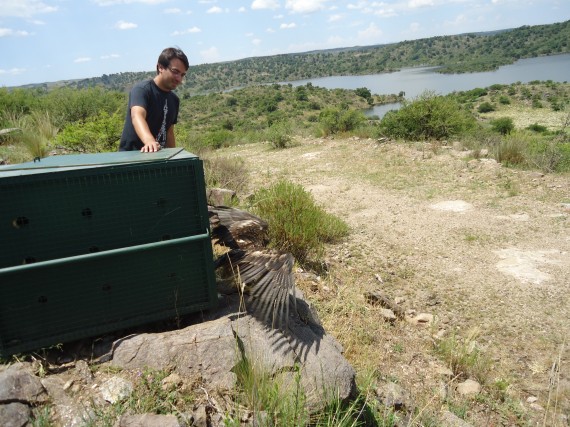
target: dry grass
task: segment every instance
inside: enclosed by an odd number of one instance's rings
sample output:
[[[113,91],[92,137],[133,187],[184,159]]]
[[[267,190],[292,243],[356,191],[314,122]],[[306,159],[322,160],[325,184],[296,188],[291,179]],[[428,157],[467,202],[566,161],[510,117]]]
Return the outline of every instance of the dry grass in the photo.
[[[331,272],[318,283],[298,283],[300,287],[316,307],[327,331],[341,341],[347,358],[361,375],[374,371],[376,382],[395,381],[410,392],[416,405],[416,425],[436,425],[443,407],[460,414],[475,425],[523,425],[541,421],[548,413],[548,425],[559,425],[570,409],[567,387],[569,350],[559,348],[570,331],[570,303],[567,288],[570,269],[568,230],[570,225],[569,214],[560,203],[569,201],[570,175],[549,175],[505,169],[486,159],[473,159],[468,153],[442,146],[436,150],[421,145],[354,139],[307,139],[284,151],[270,150],[268,144],[253,144],[221,150],[220,155],[243,157],[252,173],[249,192],[284,178],[303,185],[327,211],[347,221],[352,231],[343,243],[328,246],[325,258]],[[434,314],[434,322],[424,327],[404,321],[386,322],[380,308],[365,301],[364,293],[379,289],[410,313]],[[503,254],[516,249],[515,255],[530,262],[526,267],[549,275],[541,281],[499,270]],[[480,379],[484,391],[476,398],[458,396],[454,391],[456,383],[467,377]],[[467,201],[472,208],[464,212],[437,211],[431,206],[439,201]],[[549,368],[559,356],[561,387],[550,390]],[[442,376],[441,369],[455,366],[464,372],[451,378]],[[443,353],[435,351],[438,342],[450,347]],[[533,407],[527,401],[528,397],[538,399]],[[478,336],[468,334],[477,328]]]

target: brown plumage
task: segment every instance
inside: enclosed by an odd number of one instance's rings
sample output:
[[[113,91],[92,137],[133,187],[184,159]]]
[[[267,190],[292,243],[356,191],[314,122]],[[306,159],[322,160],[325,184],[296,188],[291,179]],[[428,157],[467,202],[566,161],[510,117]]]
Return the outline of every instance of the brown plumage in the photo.
[[[293,270],[294,262],[293,256],[289,253],[266,247],[268,240],[268,224],[260,218],[243,210],[222,206],[208,206],[209,211],[212,240],[215,244],[227,247],[229,251],[217,258],[214,266],[225,276],[236,278],[236,282],[243,285],[243,291],[251,296],[251,302],[249,306],[253,315],[271,323],[272,327],[280,327],[287,324],[290,300],[295,301],[295,286]]]

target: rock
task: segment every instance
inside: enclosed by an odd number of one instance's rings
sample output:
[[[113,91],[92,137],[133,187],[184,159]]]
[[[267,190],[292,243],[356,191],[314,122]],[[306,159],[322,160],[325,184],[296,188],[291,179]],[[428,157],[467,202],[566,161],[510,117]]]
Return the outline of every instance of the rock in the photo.
[[[162,380],[162,386],[163,390],[167,390],[178,387],[179,386],[183,383],[182,379],[179,374],[175,373],[172,373]]]
[[[0,373],[0,403],[6,402],[6,403],[16,401],[33,405],[46,402],[48,398],[47,393],[40,380],[28,370],[28,365],[20,363],[11,365]]]
[[[395,322],[397,318],[392,310],[385,308],[381,308],[380,313],[380,314],[384,320],[388,322],[393,323]]]
[[[480,393],[481,389],[481,385],[476,381],[469,379],[467,379],[467,380],[463,382],[458,384],[456,389],[459,394],[464,396],[476,394]]]
[[[412,408],[412,404],[411,399],[409,393],[397,384],[392,382],[389,382],[384,385],[376,389],[376,394],[380,402],[385,406],[390,408],[394,408],[394,410],[401,411],[407,408]]]
[[[232,369],[245,357],[252,363],[258,363],[274,375],[275,380],[294,385],[295,366],[301,366],[301,385],[308,398],[309,408],[318,410],[326,403],[324,393],[331,393],[343,400],[353,396],[356,390],[354,370],[342,354],[342,347],[334,338],[326,334],[321,326],[314,324],[310,318],[301,321],[298,317],[289,317],[289,332],[285,334],[268,326],[251,316],[230,311],[222,317],[191,326],[184,329],[154,334],[141,334],[128,337],[116,344],[112,364],[127,369],[141,369],[145,367],[160,369],[175,367],[175,372],[181,376],[201,381],[214,389],[232,390],[236,383],[236,376]],[[297,299],[298,306],[305,302]]]
[[[103,398],[106,401],[113,404],[126,398],[133,392],[133,385],[131,382],[119,377],[111,377],[100,386],[100,391]]]
[[[0,404],[0,425],[4,427],[22,427],[27,425],[32,413],[30,407],[25,404],[17,402],[5,404]]]
[[[537,403],[531,403],[529,406],[531,409],[537,412],[544,412],[544,408],[540,405]]]
[[[141,415],[122,415],[114,427],[182,427],[176,416],[172,415],[143,414]]]
[[[417,325],[428,325],[434,322],[434,317],[432,314],[426,313],[421,313],[407,319],[410,323]]]
[[[193,418],[193,422],[191,425],[194,427],[208,427],[208,417],[206,407],[205,405],[201,405],[194,411]]]
[[[460,418],[451,412],[449,411],[444,411],[442,415],[442,422],[441,426],[444,427],[473,427],[472,424],[471,424]]]
[[[209,204],[214,206],[229,205],[237,198],[235,191],[226,189],[218,188],[213,188],[208,190],[207,199]]]
[[[90,369],[89,366],[85,360],[78,360],[75,365],[75,370],[78,376],[87,384],[88,384],[92,383],[93,379],[93,374]]]

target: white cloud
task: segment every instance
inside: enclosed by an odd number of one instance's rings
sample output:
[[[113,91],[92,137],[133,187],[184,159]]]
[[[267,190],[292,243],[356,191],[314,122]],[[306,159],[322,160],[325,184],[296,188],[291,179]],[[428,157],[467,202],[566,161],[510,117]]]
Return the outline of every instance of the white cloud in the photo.
[[[48,13],[58,11],[57,7],[47,5],[43,2],[38,0],[2,0],[0,10],[0,17],[14,17],[27,18],[37,14]]]
[[[218,49],[215,47],[210,47],[209,49],[205,50],[203,50],[199,52],[204,61],[209,62],[216,62],[219,60],[220,56]]]
[[[121,30],[128,30],[133,29],[138,27],[138,25],[134,23],[128,22],[121,20],[115,24],[115,28]]]
[[[11,75],[18,75],[22,74],[26,72],[26,69],[22,68],[13,68],[8,70],[0,69],[0,75],[6,74]]]
[[[255,10],[268,9],[277,9],[280,7],[280,3],[276,0],[254,0],[251,5],[251,9]]]
[[[177,8],[167,8],[169,9],[165,9],[164,12],[166,14],[179,14],[183,11],[181,9]]]
[[[408,3],[408,7],[412,9],[423,7],[428,7],[433,6],[435,5],[433,1],[434,0],[410,0]]]
[[[253,38],[251,42],[256,46],[259,46],[262,42],[262,40],[257,38]]]
[[[80,58],[77,58],[72,62],[76,63],[80,63],[89,62],[93,59],[89,57],[78,57]]]
[[[271,33],[275,33],[276,31],[272,28],[268,28],[267,27],[266,32]]]
[[[284,23],[280,25],[280,29],[291,29],[296,27],[296,24],[294,23],[290,23],[288,24]]]
[[[358,31],[358,38],[359,42],[369,42],[374,43],[379,42],[381,37],[383,33],[374,23],[370,23],[368,27],[362,31]]]
[[[0,38],[3,37],[24,37],[32,35],[32,33],[28,33],[27,31],[19,30],[15,30],[7,28],[0,28]]]
[[[176,36],[198,33],[202,31],[201,29],[195,26],[194,27],[179,31],[175,31],[170,35]]]
[[[342,15],[340,14],[333,14],[335,15],[330,15],[328,19],[328,22],[336,22],[341,20],[342,19]]]
[[[99,58],[105,60],[110,59],[115,59],[120,58],[120,55],[116,54],[111,54],[107,55],[104,55]]]
[[[152,5],[164,3],[168,1],[169,0],[91,0],[91,1],[100,6],[107,6],[123,4],[128,4],[139,3]]]
[[[210,14],[215,13],[223,13],[223,9],[217,6],[214,6],[209,9],[208,9],[206,13]]]
[[[318,11],[324,9],[324,3],[328,0],[287,0],[285,8],[289,9],[294,13],[310,13]]]
[[[246,8],[244,7],[240,7],[238,10],[239,14],[240,13],[246,12]]]

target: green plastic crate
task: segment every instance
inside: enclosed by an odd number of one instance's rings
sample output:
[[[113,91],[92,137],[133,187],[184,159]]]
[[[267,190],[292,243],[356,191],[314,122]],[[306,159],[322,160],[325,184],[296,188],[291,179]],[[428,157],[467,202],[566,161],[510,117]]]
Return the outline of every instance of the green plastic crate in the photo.
[[[214,307],[217,300],[202,161],[194,155],[179,149],[165,149],[155,153],[123,152],[49,157],[40,161],[0,168],[0,352],[2,356],[96,335]]]

